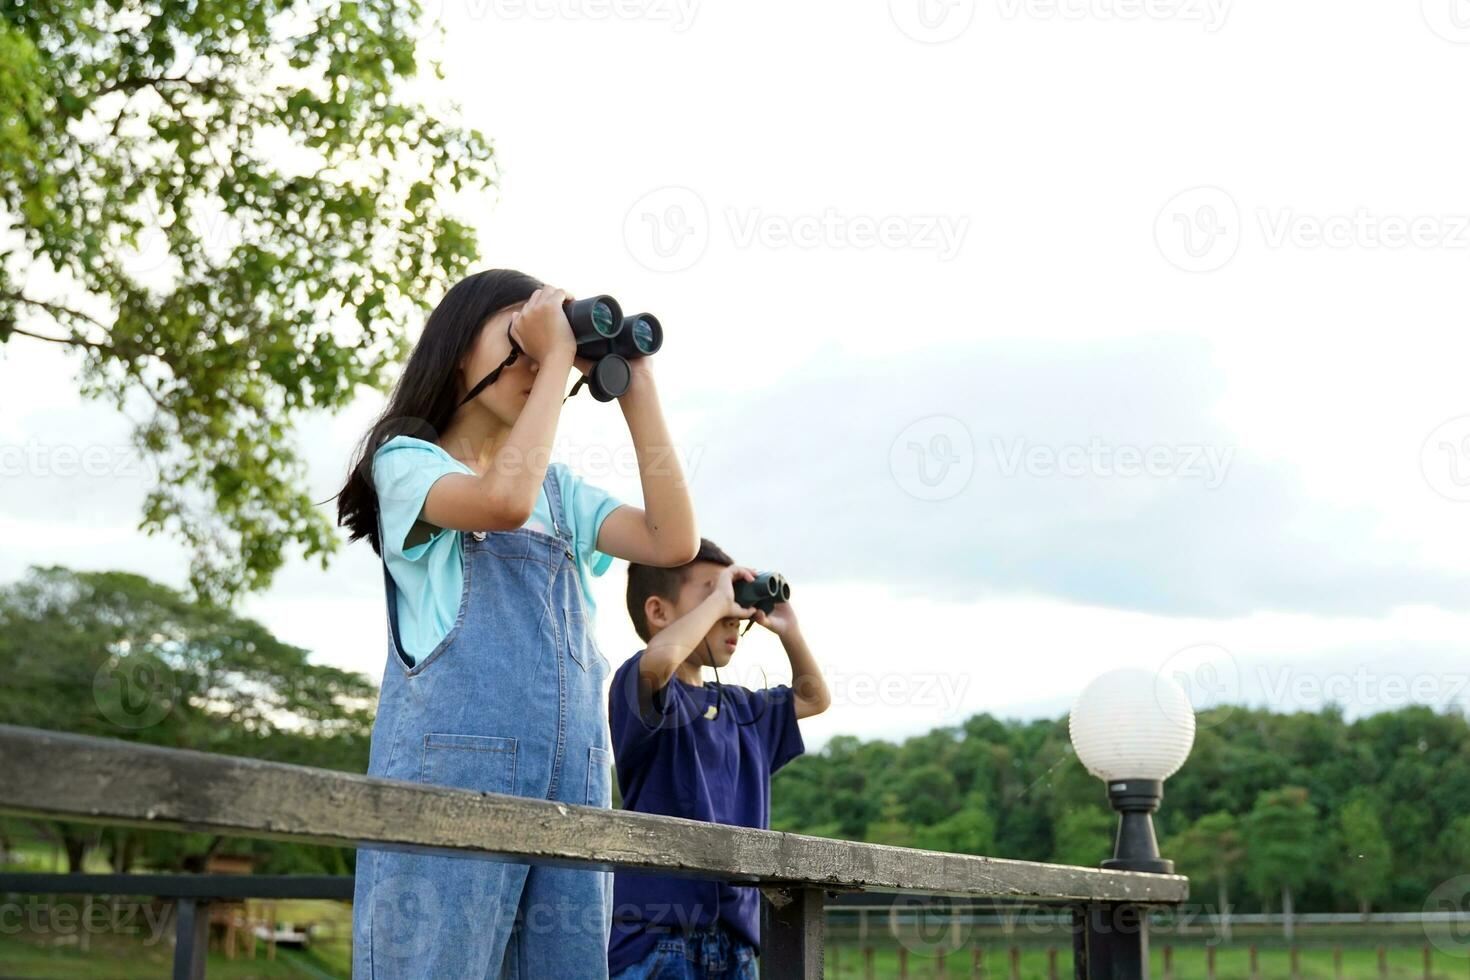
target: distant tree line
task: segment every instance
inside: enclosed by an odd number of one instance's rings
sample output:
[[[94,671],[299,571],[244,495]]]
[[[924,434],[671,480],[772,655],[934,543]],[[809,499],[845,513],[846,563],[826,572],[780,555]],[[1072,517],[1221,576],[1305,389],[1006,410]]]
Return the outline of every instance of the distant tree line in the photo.
[[[1193,901],[1242,911],[1420,911],[1433,888],[1450,877],[1470,872],[1470,724],[1463,713],[1410,706],[1349,721],[1332,705],[1317,713],[1283,713],[1226,706],[1201,713],[1194,750],[1182,770],[1166,783],[1163,805],[1156,819],[1162,852],[1192,879]],[[1110,855],[1115,822],[1101,782],[1086,772],[1071,750],[1065,719],[1005,722],[984,714],[898,743],[840,736],[781,771],[773,788],[772,826],[787,831],[1010,858],[1093,865]]]
[[[279,641],[263,625],[220,607],[201,603],[138,575],[114,572],[80,572],[56,567],[32,569],[21,581],[0,590],[0,723],[56,730],[349,771],[365,771],[376,689],[362,675],[309,662],[307,651]],[[257,870],[284,873],[345,873],[353,867],[349,850],[61,822],[0,818],[0,852],[22,841],[43,840],[64,850],[69,871],[80,872],[89,855],[102,854],[113,871],[152,870],[200,871],[215,852],[255,855]]]
[[[1192,878],[1194,901],[1244,911],[1419,910],[1436,884],[1470,870],[1470,725],[1463,713],[1408,706],[1348,722],[1338,708],[1295,714],[1223,706],[1201,714],[1194,750],[1184,768],[1167,782],[1157,825],[1163,853]],[[364,676],[311,662],[308,651],[281,642],[259,623],[129,573],[78,571],[38,567],[0,593],[0,722],[349,771],[365,772],[376,690]],[[1072,753],[1064,720],[1002,721],[984,714],[897,743],[842,735],[782,770],[773,784],[773,827],[808,834],[1020,859],[1094,865],[1110,854],[1115,823],[1101,782],[1087,773]],[[260,871],[346,873],[353,865],[351,850],[0,817],[0,852],[19,840],[50,840],[78,871],[90,855],[103,855],[114,870],[200,870],[213,853],[254,854]]]

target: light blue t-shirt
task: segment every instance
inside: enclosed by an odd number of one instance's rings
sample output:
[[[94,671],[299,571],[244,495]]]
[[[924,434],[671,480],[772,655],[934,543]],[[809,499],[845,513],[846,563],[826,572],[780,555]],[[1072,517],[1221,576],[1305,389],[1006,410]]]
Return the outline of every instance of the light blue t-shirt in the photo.
[[[433,442],[398,435],[384,444],[373,456],[373,475],[382,521],[383,553],[397,589],[400,638],[405,652],[416,661],[431,652],[448,633],[457,618],[463,587],[462,534],[424,523],[414,532],[430,488],[442,475],[474,472]],[[558,482],[564,510],[573,537],[578,577],[589,614],[596,612],[588,577],[604,574],[613,559],[595,549],[602,521],[622,503],[593,485],[584,482],[562,463],[552,463],[549,469]],[[543,487],[525,527],[555,536],[550,507]],[[412,546],[404,547],[410,531],[414,531]]]

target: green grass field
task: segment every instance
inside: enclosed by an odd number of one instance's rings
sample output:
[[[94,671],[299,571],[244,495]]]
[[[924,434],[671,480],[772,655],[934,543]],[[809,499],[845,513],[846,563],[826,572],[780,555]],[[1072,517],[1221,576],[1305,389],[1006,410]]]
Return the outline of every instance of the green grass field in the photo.
[[[86,930],[89,949],[83,950],[83,930],[76,916],[57,914],[59,908],[75,909],[75,901],[57,902],[50,907],[41,929],[33,928],[26,903],[9,907],[0,917],[0,980],[154,980],[171,974],[173,954],[173,921],[155,910],[151,917],[134,906],[116,920],[124,925],[115,930],[96,927]],[[307,951],[277,948],[275,961],[267,960],[266,943],[257,941],[253,960],[246,957],[242,944],[235,959],[227,959],[222,952],[210,952],[206,976],[228,980],[275,980],[281,978],[349,978],[351,971],[351,906],[336,902],[275,902],[278,922],[315,923],[313,946]]]
[[[15,913],[0,916],[0,980],[148,980],[169,975],[172,961],[172,919],[159,937],[140,916],[132,935],[93,931],[90,951],[81,950],[79,928],[31,929]],[[274,902],[276,921],[312,926],[313,944],[308,952],[279,948],[275,962],[266,961],[264,943],[257,943],[254,959],[226,960],[222,953],[210,953],[207,976],[224,980],[276,980],[280,978],[351,978],[351,908],[347,903],[320,901]],[[1304,930],[1299,960],[1301,980],[1336,980],[1331,946],[1343,945],[1341,980],[1379,980],[1376,944],[1383,943],[1388,948],[1388,977],[1398,980],[1424,980],[1422,926],[1386,927],[1371,937],[1355,929]],[[1216,949],[1216,980],[1251,980],[1248,944],[1259,943],[1260,980],[1291,980],[1289,955],[1277,931],[1241,929],[1234,944]],[[1163,980],[1163,946],[1173,946],[1173,980],[1207,980],[1204,939],[1154,935],[1151,976]],[[867,976],[862,951],[850,924],[830,926],[826,977],[861,980]],[[916,947],[908,952],[906,975],[911,978],[970,978],[971,958],[968,948],[948,954],[941,974],[935,956]],[[988,980],[1011,980],[1009,943],[995,933],[971,936],[983,949],[984,977]],[[1019,980],[1049,980],[1046,938],[1034,937],[1020,948]],[[1470,980],[1470,959],[1435,949],[1430,962],[1430,980]],[[885,980],[901,977],[898,948],[886,934],[875,946],[872,977]],[[20,866],[33,871],[54,871],[55,855],[38,849],[22,854]],[[1056,976],[1069,979],[1072,965],[1068,938],[1057,936]],[[252,911],[259,914],[262,903],[252,902]],[[107,871],[105,863],[88,871]]]
[[[942,975],[935,957],[926,953],[909,952],[907,976],[915,980],[942,977],[951,980],[971,977],[970,951],[962,950],[947,956]],[[852,945],[828,947],[826,977],[860,980],[866,976],[861,949]],[[1206,980],[1206,955],[1203,945],[1173,946],[1173,980]],[[1398,947],[1388,949],[1388,977],[1398,980],[1424,980],[1421,948]],[[1379,976],[1376,950],[1344,948],[1342,958],[1342,980],[1376,980]],[[1216,980],[1251,980],[1247,947],[1219,948],[1216,958]],[[1331,948],[1303,948],[1299,954],[1301,980],[1335,980]],[[1262,949],[1258,955],[1261,980],[1290,980],[1292,973],[1287,949]],[[1431,960],[1432,980],[1466,980],[1470,975],[1470,964],[1464,956],[1453,957],[1437,950]],[[1048,960],[1045,948],[1021,948],[1019,977],[1023,980],[1048,980]],[[983,949],[983,976],[990,980],[1007,980],[1011,975],[1008,948],[1000,946]],[[898,950],[890,947],[875,949],[873,977],[883,980],[900,977]],[[1070,949],[1060,948],[1057,957],[1057,978],[1068,980],[1073,975]],[[1162,948],[1156,942],[1151,956],[1151,976],[1157,980],[1164,977]]]
[[[0,980],[151,980],[168,975],[173,950],[167,941],[150,944],[138,938],[93,935],[91,952],[82,953],[73,938],[0,934]],[[307,953],[281,949],[275,962],[266,962],[263,943],[257,946],[255,960],[226,960],[221,953],[210,954],[207,976],[224,980],[277,980],[281,978],[350,978],[350,943],[344,940],[320,944]],[[934,956],[913,952],[908,955],[907,976],[911,978],[970,978],[970,952],[962,950],[947,957],[942,975]],[[861,950],[853,945],[828,948],[826,977],[860,980],[866,976]],[[1417,948],[1400,947],[1388,950],[1388,976],[1397,980],[1423,980],[1422,952]],[[1205,957],[1203,946],[1174,946],[1174,980],[1206,980]],[[1375,950],[1345,948],[1342,963],[1344,980],[1375,980],[1379,975]],[[1335,980],[1331,949],[1303,948],[1300,955],[1301,980]],[[1220,948],[1216,959],[1218,980],[1251,980],[1247,948]],[[1262,949],[1259,959],[1261,980],[1289,980],[1291,974],[1286,949]],[[1468,960],[1437,952],[1431,962],[1433,980],[1464,980],[1470,976]],[[1019,959],[1020,980],[1048,980],[1046,949],[1026,946]],[[997,946],[984,949],[984,976],[990,980],[1008,980],[1011,976],[1007,947]],[[898,949],[886,947],[875,950],[872,977],[888,980],[900,977]],[[282,919],[292,912],[301,920],[325,921],[321,907],[340,904],[303,902],[282,904]],[[1057,977],[1071,977],[1071,951],[1062,948],[1057,955]],[[1161,947],[1153,950],[1152,977],[1164,978]]]
[[[27,896],[18,898],[18,911],[0,905],[0,980],[152,980],[170,975],[173,955],[171,918],[161,939],[153,939],[154,927],[144,913],[135,910],[128,919],[130,935],[111,935],[99,929],[89,930],[90,951],[81,950],[81,927],[75,924],[33,930],[26,921]],[[254,960],[228,959],[221,953],[210,953],[206,976],[228,980],[273,980],[277,978],[349,978],[351,973],[351,908],[347,903],[324,901],[274,902],[276,920],[297,925],[314,924],[312,947],[308,952],[279,948],[275,962],[267,961],[264,942],[257,942]],[[65,872],[64,861],[56,849],[29,843],[14,849],[4,867],[8,871]],[[87,873],[108,873],[111,869],[102,855],[88,855]],[[74,908],[77,900],[37,896],[33,899]],[[251,901],[252,914],[259,914],[263,903]]]
[[[90,952],[82,952],[71,938],[0,934],[0,977],[4,980],[156,980],[171,974],[173,952],[169,942],[149,945],[136,938],[113,936],[92,936]],[[327,966],[313,953],[279,950],[275,962],[267,962],[261,945],[254,960],[228,960],[219,954],[210,954],[206,974],[212,980],[279,980],[283,978],[346,978],[351,972]]]

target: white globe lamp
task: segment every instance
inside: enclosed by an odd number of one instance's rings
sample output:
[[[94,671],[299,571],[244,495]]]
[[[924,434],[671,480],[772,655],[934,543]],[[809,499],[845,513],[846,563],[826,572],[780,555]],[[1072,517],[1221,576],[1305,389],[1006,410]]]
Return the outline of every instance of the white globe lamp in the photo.
[[[1172,874],[1174,862],[1160,858],[1152,820],[1162,798],[1163,781],[1180,769],[1192,748],[1196,720],[1186,692],[1174,679],[1147,670],[1126,668],[1102,674],[1089,683],[1075,702],[1070,718],[1070,736],[1077,755],[1089,772],[1106,781],[1110,804],[1121,814],[1113,859],[1102,862],[1104,868]]]

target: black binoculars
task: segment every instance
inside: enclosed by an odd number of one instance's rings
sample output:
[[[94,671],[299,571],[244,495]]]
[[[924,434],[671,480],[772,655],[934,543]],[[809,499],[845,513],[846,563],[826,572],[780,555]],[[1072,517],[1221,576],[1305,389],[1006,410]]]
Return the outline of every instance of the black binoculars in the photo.
[[[663,339],[662,325],[652,314],[644,313],[625,318],[617,301],[606,294],[564,303],[564,310],[577,343],[577,356],[594,362],[586,381],[594,397],[604,403],[625,394],[632,380],[628,360],[653,355],[661,348]]]
[[[776,604],[788,601],[791,595],[790,585],[783,575],[773,572],[761,572],[753,581],[737,580],[733,583],[735,600],[740,606],[757,608],[769,614]]]

